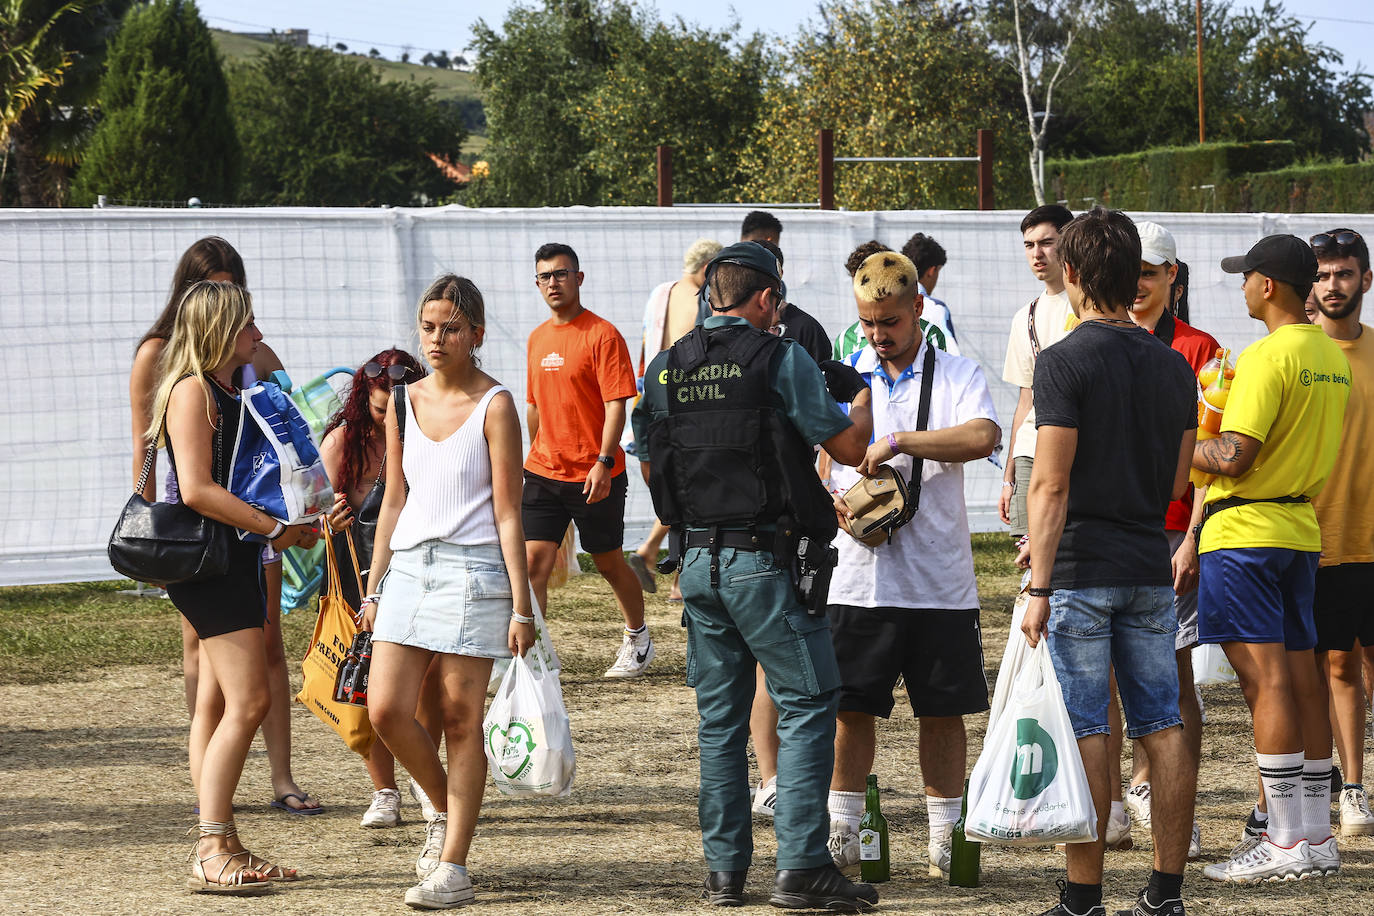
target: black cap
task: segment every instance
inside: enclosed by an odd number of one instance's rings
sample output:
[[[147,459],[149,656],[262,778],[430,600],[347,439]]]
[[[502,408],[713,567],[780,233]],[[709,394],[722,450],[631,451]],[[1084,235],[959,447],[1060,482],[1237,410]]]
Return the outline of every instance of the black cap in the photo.
[[[732,263],[752,268],[766,274],[775,280],[782,280],[776,256],[761,244],[753,241],[733,243],[721,249],[707,265],[707,276],[712,273],[715,266],[724,263]]]
[[[1314,281],[1318,268],[1316,257],[1308,243],[1290,234],[1277,234],[1266,237],[1255,243],[1244,256],[1235,256],[1223,258],[1220,265],[1223,271],[1229,273],[1243,273],[1247,271],[1256,271],[1267,277],[1287,283],[1299,289],[1309,289]]]

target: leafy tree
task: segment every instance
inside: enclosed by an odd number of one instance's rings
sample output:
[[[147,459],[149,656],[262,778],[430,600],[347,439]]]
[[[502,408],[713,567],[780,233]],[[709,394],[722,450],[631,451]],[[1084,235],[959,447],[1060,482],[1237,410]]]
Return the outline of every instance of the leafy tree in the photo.
[[[1028,198],[1025,132],[1015,113],[1022,103],[1014,75],[988,51],[989,40],[967,7],[938,0],[826,0],[819,7],[819,23],[809,23],[791,42],[781,68],[785,76],[767,86],[758,129],[742,164],[748,176],[741,193],[745,200],[816,200],[817,188],[816,130],[834,128],[836,156],[966,156],[973,155],[978,128],[995,131],[994,177],[998,205],[1009,206]],[[972,207],[976,198],[977,176],[973,163],[865,164],[837,164],[835,175],[837,205],[857,209]]]
[[[334,46],[335,51],[342,53],[348,53],[348,47],[345,43],[341,42],[336,42]]]
[[[102,119],[94,133],[72,189],[72,201],[79,205],[92,203],[100,192],[119,198],[158,200],[184,200],[193,194],[211,202],[232,200],[240,148],[228,110],[228,89],[214,42],[193,0],[159,0],[128,13],[109,51],[106,73],[98,90]]]
[[[232,113],[239,127],[245,154],[240,200],[256,205],[356,206],[417,204],[451,196],[454,187],[436,166],[432,156],[456,162],[465,136],[458,108],[433,99],[433,82],[383,82],[376,66],[364,59],[339,56],[320,48],[297,48],[278,44],[261,52],[254,60],[231,69]]]
[[[5,108],[0,140],[0,187],[13,177],[13,194],[25,207],[58,206],[64,201],[74,167],[95,123],[92,109],[108,43],[131,0],[81,0],[61,4],[43,0],[0,0],[0,101]]]
[[[408,50],[402,52],[400,59],[402,63],[410,63],[410,53]]]
[[[435,58],[433,53],[426,53],[421,59],[422,65],[429,66],[433,64]]]
[[[380,59],[381,55],[377,48],[374,47],[369,49],[368,56],[371,59]]]

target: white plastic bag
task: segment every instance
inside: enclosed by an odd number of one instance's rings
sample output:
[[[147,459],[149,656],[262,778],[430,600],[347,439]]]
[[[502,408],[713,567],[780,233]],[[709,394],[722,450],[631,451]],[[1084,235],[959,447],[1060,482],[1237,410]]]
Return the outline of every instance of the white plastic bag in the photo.
[[[510,664],[483,723],[485,753],[497,788],[506,795],[543,795],[564,796],[570,793],[575,773],[575,756],[570,734],[570,722],[563,702],[559,678],[532,650],[527,658],[517,656]]]
[[[1221,646],[1217,644],[1200,644],[1192,649],[1192,660],[1194,675],[1194,684],[1198,686],[1206,686],[1234,682],[1238,680],[1236,672],[1227,659]]]
[[[1016,672],[1020,670],[1025,656],[1031,651],[1024,634],[1021,630],[1021,624],[1028,606],[1029,596],[1027,589],[1029,580],[1026,576],[1026,584],[1017,595],[1013,607],[1008,638],[995,683],[988,722],[988,731],[991,732],[994,723],[998,721],[1012,691],[1012,683]]]
[[[527,657],[538,656],[549,671],[561,675],[561,663],[555,650],[543,615],[539,608],[538,602],[534,600],[532,592],[531,608],[536,632],[536,641],[529,651]],[[498,689],[511,663],[511,659],[496,659],[493,665],[487,691]]]
[[[970,776],[966,833],[970,839],[1008,845],[1038,845],[1094,841],[1097,835],[1096,814],[1084,768],[1048,650],[1048,641],[1044,639],[1021,656],[1019,669],[1012,676],[1010,694],[998,719],[990,721],[985,744]]]

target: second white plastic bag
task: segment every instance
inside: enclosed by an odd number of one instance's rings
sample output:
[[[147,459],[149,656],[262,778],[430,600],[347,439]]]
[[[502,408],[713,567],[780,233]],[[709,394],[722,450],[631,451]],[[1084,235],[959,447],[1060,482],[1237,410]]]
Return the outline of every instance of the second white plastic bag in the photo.
[[[512,659],[483,722],[484,748],[495,785],[503,794],[564,796],[570,793],[575,773],[575,758],[570,732],[570,722],[563,700],[558,672],[548,669],[541,655],[531,650],[527,656]]]
[[[1097,838],[1096,814],[1082,762],[1045,638],[1035,648],[1008,652],[1019,666],[1004,683],[999,671],[999,688],[1011,686],[1004,705],[996,719],[990,719],[984,747],[970,775],[966,832],[970,839],[1006,845],[1039,845],[1093,841]]]

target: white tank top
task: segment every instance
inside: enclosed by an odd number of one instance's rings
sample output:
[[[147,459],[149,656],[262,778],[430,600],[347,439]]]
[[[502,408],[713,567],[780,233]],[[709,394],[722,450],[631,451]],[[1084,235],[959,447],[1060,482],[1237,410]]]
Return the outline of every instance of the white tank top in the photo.
[[[410,548],[431,539],[464,546],[500,544],[494,513],[490,451],[484,432],[485,415],[490,401],[497,393],[507,391],[504,386],[496,385],[485,394],[462,425],[443,441],[436,442],[425,435],[418,422],[406,387],[406,418],[402,466],[410,491],[391,538],[392,551]]]

